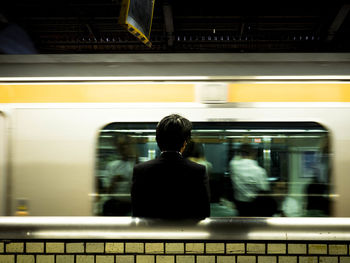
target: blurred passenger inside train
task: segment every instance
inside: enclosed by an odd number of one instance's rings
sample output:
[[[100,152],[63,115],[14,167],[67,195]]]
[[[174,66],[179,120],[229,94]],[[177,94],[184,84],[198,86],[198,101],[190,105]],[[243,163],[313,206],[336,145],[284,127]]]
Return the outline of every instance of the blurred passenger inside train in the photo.
[[[330,149],[329,140],[322,140],[320,147],[320,152],[318,153],[316,165],[312,167],[313,175],[312,181],[310,183],[306,188],[307,199],[306,202],[306,216],[313,217],[320,217],[329,216],[330,212],[329,187],[328,183],[331,170],[330,163]]]
[[[320,179],[319,177],[315,176],[307,187],[306,190],[307,195],[306,216],[311,217],[323,217],[328,216],[330,212],[329,205],[330,205],[329,200],[329,192],[327,184],[323,183]]]
[[[276,209],[276,202],[271,198],[265,196],[265,193],[270,190],[267,174],[264,168],[260,167],[256,159],[257,155],[257,150],[253,148],[250,144],[242,144],[240,150],[240,156],[230,161],[230,170],[234,193],[234,202],[239,213],[239,216],[272,216]]]
[[[314,217],[329,216],[330,214],[330,204],[329,193],[330,191],[328,183],[331,172],[330,160],[331,156],[330,151],[330,140],[323,140],[320,146],[321,150],[318,157],[318,166],[314,168],[314,176],[312,182],[308,186],[306,190],[307,192],[307,216],[316,216]]]
[[[289,191],[288,182],[284,182],[280,181],[281,182],[276,182],[273,187],[273,191],[276,198],[277,206],[277,210],[274,216],[283,217],[301,217],[303,214],[302,207],[298,201],[293,197],[289,195]]]
[[[218,180],[213,179],[210,175],[213,167],[212,163],[207,160],[205,156],[205,153],[203,144],[195,141],[191,140],[187,145],[183,154],[183,157],[191,161],[204,165],[206,168],[206,172],[208,176],[209,180],[210,190],[211,190],[210,194],[211,198],[210,205],[211,215],[215,217],[216,216],[236,216],[235,210],[232,207],[232,203],[222,197],[223,189],[219,188],[224,186],[217,183]]]
[[[131,215],[131,199],[130,195],[132,176],[132,172],[135,165],[138,161],[138,157],[134,141],[130,136],[123,134],[116,134],[113,140],[116,151],[119,152],[118,159],[112,161],[108,163],[106,168],[107,174],[107,178],[106,182],[105,191],[110,197],[103,205],[103,215],[115,216],[117,215],[122,216],[126,216]]]
[[[210,177],[210,173],[212,169],[213,165],[206,159],[204,151],[204,147],[203,144],[197,142],[191,141],[186,145],[185,151],[184,149],[183,157],[186,158],[191,161],[194,162],[204,165],[206,168],[206,172],[208,176],[209,177]]]
[[[156,140],[161,153],[158,158],[139,164],[134,167],[132,188],[131,192],[132,202],[132,216],[137,217],[172,219],[192,219],[199,220],[210,216],[210,209],[209,184],[205,166],[190,161],[182,156],[186,146],[191,137],[192,122],[177,114],[173,114],[163,118],[158,124],[156,130]]]

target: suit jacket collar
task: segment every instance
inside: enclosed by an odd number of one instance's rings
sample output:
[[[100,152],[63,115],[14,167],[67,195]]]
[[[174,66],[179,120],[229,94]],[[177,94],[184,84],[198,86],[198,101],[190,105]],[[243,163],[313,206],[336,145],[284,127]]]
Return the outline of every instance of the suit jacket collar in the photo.
[[[163,151],[160,156],[161,159],[183,159],[182,154],[180,152],[176,151]]]

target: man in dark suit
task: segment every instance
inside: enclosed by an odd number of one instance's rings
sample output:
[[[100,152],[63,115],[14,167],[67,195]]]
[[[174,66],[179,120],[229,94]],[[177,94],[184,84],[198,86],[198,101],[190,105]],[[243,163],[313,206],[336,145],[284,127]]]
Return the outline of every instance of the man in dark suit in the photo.
[[[161,151],[161,155],[157,159],[136,165],[133,172],[133,179],[131,192],[132,204],[132,213],[134,217],[162,218],[167,219],[201,219],[210,216],[209,188],[208,177],[204,166],[190,161],[182,157],[182,153],[190,139],[192,126],[191,122],[185,118],[176,114],[172,114],[163,118],[157,125],[156,134],[157,144]]]

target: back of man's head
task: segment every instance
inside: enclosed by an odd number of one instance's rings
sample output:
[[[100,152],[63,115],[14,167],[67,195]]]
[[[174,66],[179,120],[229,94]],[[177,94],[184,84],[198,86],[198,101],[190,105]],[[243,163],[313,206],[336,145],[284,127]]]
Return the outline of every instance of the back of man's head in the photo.
[[[180,151],[185,141],[189,141],[191,136],[191,132],[192,126],[191,122],[187,119],[181,116],[176,114],[172,114],[163,118],[157,125],[156,133],[156,137],[157,143],[161,151]]]
[[[257,151],[249,144],[242,144],[240,148],[240,150],[242,157],[247,158],[255,158],[257,153]]]

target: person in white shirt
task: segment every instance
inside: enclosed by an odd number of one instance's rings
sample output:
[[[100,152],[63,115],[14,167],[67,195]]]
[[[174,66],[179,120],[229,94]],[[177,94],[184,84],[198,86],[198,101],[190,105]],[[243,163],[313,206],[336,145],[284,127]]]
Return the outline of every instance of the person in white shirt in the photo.
[[[277,217],[299,217],[303,216],[303,210],[301,205],[296,198],[289,194],[289,183],[285,181],[277,181],[279,182],[275,182],[273,187],[273,191],[276,197],[277,206],[278,206],[276,213],[272,216]]]
[[[130,195],[133,169],[138,160],[137,155],[134,143],[131,137],[121,134],[117,134],[114,139],[115,148],[120,155],[118,159],[112,161],[107,164],[106,169],[107,178],[106,183],[106,191],[111,197],[104,203],[103,208],[103,215],[122,216],[126,216],[131,215],[131,197]]]
[[[265,204],[270,207],[261,207],[261,202],[257,202],[262,199],[258,198],[260,193],[270,190],[268,179],[265,169],[259,166],[257,160],[256,162],[257,151],[248,144],[242,144],[240,151],[242,156],[237,157],[230,161],[230,171],[233,184],[234,196],[235,204],[240,216],[263,216],[262,211],[271,209],[272,204],[268,204],[272,200],[270,198],[268,203]]]

